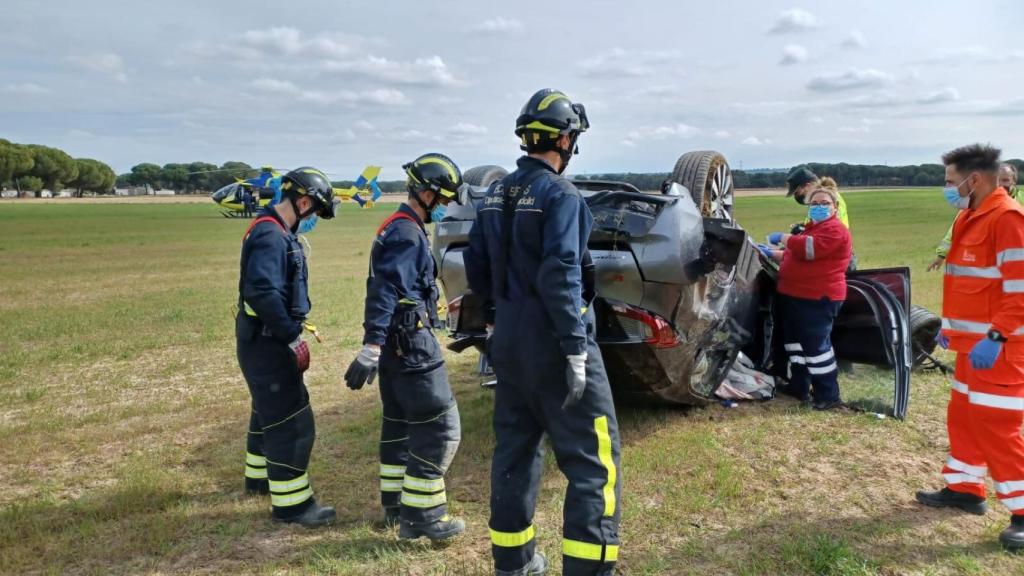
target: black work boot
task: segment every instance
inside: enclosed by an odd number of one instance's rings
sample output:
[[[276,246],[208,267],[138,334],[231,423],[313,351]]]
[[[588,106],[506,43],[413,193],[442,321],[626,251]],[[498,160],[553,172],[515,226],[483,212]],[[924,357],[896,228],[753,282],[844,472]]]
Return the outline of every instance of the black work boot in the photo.
[[[935,507],[953,507],[975,515],[984,515],[987,510],[987,503],[985,498],[971,494],[964,493],[951,490],[947,487],[940,490],[932,492],[918,491],[916,494],[917,501],[925,505]]]
[[[435,542],[451,539],[461,533],[465,530],[465,522],[461,519],[452,517],[447,514],[433,522],[420,524],[402,520],[400,525],[399,536],[400,539],[415,539],[424,536]]]
[[[841,400],[837,398],[833,400],[821,400],[813,402],[812,406],[815,411],[828,411],[842,406],[843,405]]]
[[[336,512],[333,507],[323,506],[314,501],[302,512],[293,516],[281,518],[275,517],[273,521],[285,523],[294,523],[309,528],[321,527],[333,523],[336,517]]]
[[[1024,551],[1024,515],[1013,515],[1009,526],[1000,533],[999,540],[1004,549],[1017,553]]]
[[[380,529],[391,529],[400,525],[400,506],[385,506],[383,517],[375,523],[375,526]]]
[[[245,478],[244,488],[247,495],[265,495],[269,494],[269,483],[267,479],[259,479]]]
[[[534,556],[528,564],[522,568],[512,571],[495,569],[495,576],[539,576],[545,574],[549,567],[545,556],[540,552],[535,552]]]

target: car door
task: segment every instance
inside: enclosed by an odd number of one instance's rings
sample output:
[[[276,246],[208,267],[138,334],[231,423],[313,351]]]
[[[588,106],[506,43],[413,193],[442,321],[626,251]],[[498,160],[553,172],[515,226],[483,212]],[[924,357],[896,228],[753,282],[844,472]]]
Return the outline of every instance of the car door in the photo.
[[[910,272],[906,267],[854,271],[847,274],[848,295],[833,326],[832,343],[837,357],[851,362],[891,368],[893,374],[891,384],[869,374],[853,378],[843,395],[852,406],[904,419],[908,408],[913,357],[909,317],[911,293]]]

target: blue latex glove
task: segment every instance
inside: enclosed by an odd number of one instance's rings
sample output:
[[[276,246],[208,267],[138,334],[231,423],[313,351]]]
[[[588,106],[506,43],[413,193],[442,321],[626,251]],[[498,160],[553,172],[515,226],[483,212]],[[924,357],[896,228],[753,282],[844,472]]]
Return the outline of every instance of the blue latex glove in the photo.
[[[986,370],[992,368],[1002,348],[1002,343],[987,338],[980,341],[974,346],[969,354],[969,360],[972,367],[976,370]]]
[[[773,259],[773,250],[771,247],[764,244],[758,244],[757,247],[764,256],[769,259]]]
[[[949,345],[949,338],[940,331],[936,336],[935,341],[942,349],[948,349]]]
[[[777,245],[781,244],[782,240],[783,232],[772,232],[767,237],[768,243],[773,245]]]

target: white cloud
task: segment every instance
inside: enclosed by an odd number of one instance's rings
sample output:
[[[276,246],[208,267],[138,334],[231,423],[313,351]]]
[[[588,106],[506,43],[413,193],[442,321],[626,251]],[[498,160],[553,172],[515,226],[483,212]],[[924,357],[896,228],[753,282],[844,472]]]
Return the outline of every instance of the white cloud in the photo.
[[[478,125],[466,122],[460,122],[451,127],[449,132],[456,135],[469,136],[478,136],[488,134],[488,129],[484,126]]]
[[[808,118],[808,121],[813,124],[821,124],[825,121],[824,120],[821,116],[812,116]]]
[[[820,92],[835,92],[882,86],[892,83],[895,79],[892,75],[873,69],[852,69],[842,73],[833,73],[820,75],[811,79],[806,86],[808,90]]]
[[[323,62],[322,68],[326,71],[341,74],[356,74],[375,80],[397,84],[418,85],[452,86],[460,84],[441,57],[436,55],[416,59],[412,61],[398,61],[372,55],[366,55],[359,58],[350,60],[335,60]]]
[[[638,140],[645,139],[663,140],[670,138],[689,138],[695,136],[701,132],[698,128],[682,123],[678,123],[674,125],[650,126],[643,127],[630,131],[627,135],[627,139],[634,142]]]
[[[193,54],[210,61],[229,59],[264,72],[280,70],[284,74],[297,69],[309,69],[315,72],[326,72],[348,81],[354,81],[349,75],[389,84],[451,86],[461,84],[440,56],[434,55],[405,60],[396,60],[368,52],[366,48],[375,43],[362,37],[323,33],[312,35],[291,27],[274,27],[266,29],[248,30],[220,42],[193,42],[187,50]]]
[[[360,119],[355,122],[353,126],[357,129],[361,131],[371,131],[375,130],[375,125],[363,119]]]
[[[955,87],[947,86],[939,90],[923,96],[917,99],[916,103],[921,104],[935,104],[958,101],[960,97],[959,91]]]
[[[665,67],[684,58],[681,52],[673,50],[661,51],[628,51],[619,47],[615,47],[608,51],[583,60],[580,64],[583,76],[596,78],[609,77],[614,78],[651,76],[657,73],[668,73]]]
[[[751,146],[757,146],[768,145],[773,142],[769,139],[765,139],[759,138],[755,136],[749,136],[741,141],[741,144]]]
[[[731,138],[731,133],[725,130],[719,130],[715,132],[714,132],[713,136],[716,138],[722,139],[726,139]]]
[[[798,8],[794,8],[782,12],[768,30],[768,34],[785,34],[801,32],[816,28],[821,25],[821,21],[814,15],[804,10]]]
[[[624,139],[620,141],[621,145],[632,148],[636,147],[637,145],[635,141],[628,139]]]
[[[864,48],[867,44],[866,36],[858,29],[852,29],[849,33],[843,40],[841,43],[841,47],[845,49],[855,50]]]
[[[916,62],[921,64],[938,65],[946,66],[951,65],[989,64],[997,64],[1024,61],[1024,50],[994,50],[987,46],[970,46],[961,48],[942,50],[933,56]]]
[[[51,93],[51,90],[38,84],[27,82],[28,83],[8,84],[3,89],[4,93],[29,96],[37,96]]]
[[[489,19],[471,28],[472,31],[482,33],[505,33],[520,31],[524,26],[520,20],[512,18],[498,17]]]
[[[403,92],[394,89],[382,88],[357,91],[345,89],[331,91],[309,90],[301,90],[294,82],[272,78],[260,78],[250,82],[250,86],[260,91],[268,93],[290,95],[297,101],[323,105],[330,105],[339,103],[352,105],[366,103],[387,106],[403,106],[410,102]]]
[[[794,44],[790,44],[783,48],[783,55],[779,63],[781,65],[790,65],[804,62],[808,60],[809,54],[806,48],[802,46]]]
[[[122,59],[118,54],[112,53],[93,53],[89,54],[69,57],[69,60],[84,69],[108,76],[118,82],[122,83],[127,82],[127,76],[124,70],[124,64]]]

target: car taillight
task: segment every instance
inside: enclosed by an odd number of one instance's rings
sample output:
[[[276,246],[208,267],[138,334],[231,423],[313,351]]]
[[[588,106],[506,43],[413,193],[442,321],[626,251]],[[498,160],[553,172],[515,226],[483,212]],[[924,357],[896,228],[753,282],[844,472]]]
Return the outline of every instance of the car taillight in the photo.
[[[612,311],[621,319],[625,319],[642,331],[640,335],[645,343],[655,348],[669,348],[678,345],[679,338],[676,332],[668,322],[659,316],[626,304],[616,303],[611,305]]]
[[[456,332],[457,330],[460,312],[461,311],[462,295],[448,302],[447,306],[446,323],[447,329],[451,332]]]

